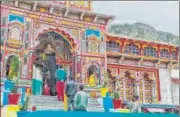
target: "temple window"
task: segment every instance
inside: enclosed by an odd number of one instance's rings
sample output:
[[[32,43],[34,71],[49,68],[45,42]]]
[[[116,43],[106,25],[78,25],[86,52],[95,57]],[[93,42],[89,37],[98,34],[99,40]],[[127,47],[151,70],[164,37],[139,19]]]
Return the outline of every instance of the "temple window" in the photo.
[[[176,59],[177,58],[176,55],[177,55],[175,51],[172,51],[171,53],[171,57],[172,59]]]
[[[144,55],[147,56],[157,57],[157,53],[156,49],[150,46],[146,46],[148,47],[145,47],[144,51]]]
[[[120,52],[120,47],[119,43],[113,42],[109,41],[111,42],[107,42],[107,51],[118,52]]]
[[[99,44],[95,41],[90,41],[88,45],[88,51],[91,52],[99,52]]]
[[[139,55],[140,53],[139,47],[133,43],[129,43],[131,44],[126,45],[125,49],[125,53],[130,54],[132,54]]]
[[[21,34],[22,34],[21,30],[18,26],[14,26],[13,28],[12,26],[11,33],[11,39],[20,40],[21,40]]]
[[[160,52],[160,57],[163,58],[169,58],[169,54],[168,50],[164,49],[163,48]]]

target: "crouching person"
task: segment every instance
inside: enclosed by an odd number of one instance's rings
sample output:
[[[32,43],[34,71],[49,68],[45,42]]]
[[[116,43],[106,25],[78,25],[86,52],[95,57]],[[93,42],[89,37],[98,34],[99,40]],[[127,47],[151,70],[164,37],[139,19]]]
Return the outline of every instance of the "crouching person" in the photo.
[[[86,92],[84,92],[84,86],[82,83],[79,87],[79,91],[76,93],[74,101],[75,106],[75,110],[78,111],[86,111],[86,110],[88,103],[88,96]]]

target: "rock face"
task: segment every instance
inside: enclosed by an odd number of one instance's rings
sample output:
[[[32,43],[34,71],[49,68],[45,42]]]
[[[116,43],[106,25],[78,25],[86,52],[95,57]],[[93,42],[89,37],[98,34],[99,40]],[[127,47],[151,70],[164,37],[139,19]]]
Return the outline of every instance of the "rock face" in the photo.
[[[172,44],[179,45],[179,36],[174,35],[170,33],[156,30],[155,28],[149,25],[137,22],[137,23],[130,24],[124,23],[126,24],[118,24],[118,23],[110,25],[108,29],[108,31],[110,34],[122,36],[126,36],[132,38],[137,38],[143,40],[156,41],[162,43]]]

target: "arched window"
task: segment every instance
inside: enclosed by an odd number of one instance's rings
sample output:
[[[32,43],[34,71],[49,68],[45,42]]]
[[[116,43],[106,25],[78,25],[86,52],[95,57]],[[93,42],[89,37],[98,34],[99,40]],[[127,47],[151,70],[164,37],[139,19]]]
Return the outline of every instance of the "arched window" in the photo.
[[[120,47],[119,43],[114,42],[110,41],[111,42],[107,42],[107,51],[118,52],[120,52]]]
[[[144,51],[144,55],[147,56],[157,57],[157,53],[156,49],[150,46],[146,46],[148,47],[145,47]]]
[[[176,59],[177,58],[176,55],[177,57],[176,51],[172,51],[171,53],[171,57],[172,59]]]
[[[11,39],[20,40],[21,40],[21,33],[22,33],[20,28],[18,26],[14,26],[13,28],[12,26],[11,33]]]
[[[160,57],[163,58],[169,58],[169,54],[168,50],[164,49],[163,48],[160,52]]]
[[[95,41],[90,41],[88,45],[88,48],[89,52],[99,52],[99,44]]]
[[[139,55],[140,53],[139,47],[133,43],[129,43],[131,44],[126,45],[125,49],[125,53],[130,54],[134,54]]]

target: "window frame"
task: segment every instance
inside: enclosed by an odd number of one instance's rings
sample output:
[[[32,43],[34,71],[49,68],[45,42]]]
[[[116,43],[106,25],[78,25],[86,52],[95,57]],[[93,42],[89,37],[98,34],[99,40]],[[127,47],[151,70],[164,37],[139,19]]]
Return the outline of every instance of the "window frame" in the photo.
[[[155,48],[151,46],[148,46],[144,48],[144,52],[143,55],[146,56],[157,57],[157,52],[156,48]]]
[[[128,43],[130,44],[126,44],[125,49],[125,53],[128,54],[140,55],[140,49],[137,45],[133,43]]]

